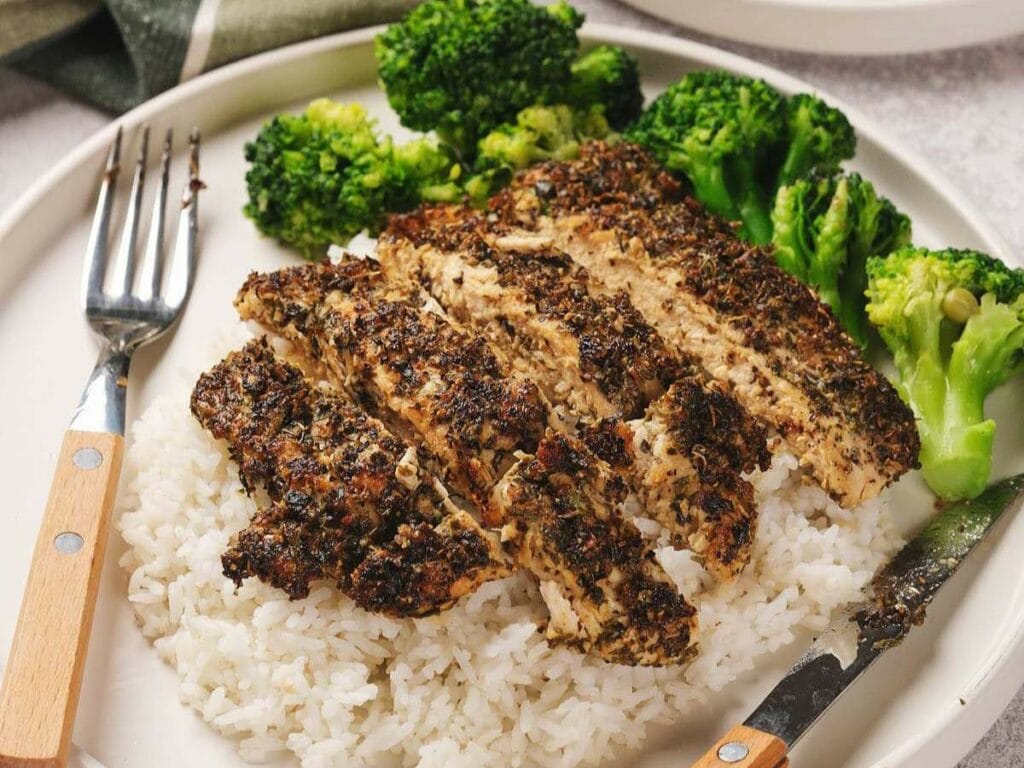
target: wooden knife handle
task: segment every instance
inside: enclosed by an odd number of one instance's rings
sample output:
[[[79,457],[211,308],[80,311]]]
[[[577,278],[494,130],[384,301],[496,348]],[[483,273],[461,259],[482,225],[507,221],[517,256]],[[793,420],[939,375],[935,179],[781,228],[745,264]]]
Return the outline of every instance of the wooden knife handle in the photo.
[[[0,768],[62,768],[66,765],[81,683],[107,537],[110,515],[120,474],[124,437],[105,433],[68,431],[65,435],[36,546],[0,694]]]
[[[774,735],[741,725],[733,728],[724,736],[701,758],[691,768],[787,768],[789,762],[786,756],[787,748],[785,742]]]

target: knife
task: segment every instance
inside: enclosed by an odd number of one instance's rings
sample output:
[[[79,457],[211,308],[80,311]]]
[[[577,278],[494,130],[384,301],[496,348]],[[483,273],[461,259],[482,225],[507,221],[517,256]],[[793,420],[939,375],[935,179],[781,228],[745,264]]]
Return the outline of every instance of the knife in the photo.
[[[976,499],[955,503],[937,514],[872,580],[873,597],[836,621],[807,651],[745,721],[725,734],[692,768],[783,768],[789,764],[787,753],[836,700],[881,654],[899,644],[915,625],[920,625],[934,596],[1005,511],[1024,491],[1024,473],[993,484]],[[850,628],[851,621],[857,633],[856,656],[846,667],[835,655],[827,639]]]

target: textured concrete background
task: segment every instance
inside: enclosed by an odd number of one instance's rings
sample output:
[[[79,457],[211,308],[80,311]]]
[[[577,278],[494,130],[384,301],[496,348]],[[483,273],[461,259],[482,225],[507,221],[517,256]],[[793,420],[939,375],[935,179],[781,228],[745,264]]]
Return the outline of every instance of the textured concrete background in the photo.
[[[964,190],[1016,249],[1024,249],[1024,35],[988,46],[947,53],[881,58],[833,58],[778,52],[716,40],[673,27],[608,0],[573,0],[594,21],[675,34],[712,43],[780,68],[840,97],[883,124],[894,135]],[[77,143],[108,121],[108,116],[70,100],[47,87],[0,68],[0,211],[5,208]],[[1024,691],[959,768],[1024,768]]]

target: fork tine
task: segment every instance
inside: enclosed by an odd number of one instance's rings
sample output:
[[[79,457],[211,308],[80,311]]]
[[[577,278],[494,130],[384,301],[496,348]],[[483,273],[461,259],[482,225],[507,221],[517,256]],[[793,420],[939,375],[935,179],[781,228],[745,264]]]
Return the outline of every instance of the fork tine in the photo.
[[[137,296],[142,301],[149,301],[159,295],[162,275],[165,263],[164,236],[164,222],[168,187],[170,162],[172,146],[172,129],[169,128],[166,133],[161,158],[161,178],[153,205],[147,241],[143,254]]]
[[[145,178],[145,171],[148,148],[149,125],[142,127],[141,138],[124,227],[114,266],[113,274],[111,280],[112,295],[117,296],[128,295],[131,291],[135,268],[134,254],[139,225],[141,202]]]
[[[189,177],[184,188],[173,255],[164,298],[165,303],[176,313],[180,311],[190,293],[195,270],[198,215],[198,193],[205,186],[199,177],[199,159],[200,135],[197,128],[193,128],[189,141]]]
[[[83,307],[96,300],[102,292],[107,262],[109,228],[117,177],[119,170],[119,160],[122,135],[122,127],[118,126],[115,136],[109,148],[86,252],[81,289],[81,301]]]

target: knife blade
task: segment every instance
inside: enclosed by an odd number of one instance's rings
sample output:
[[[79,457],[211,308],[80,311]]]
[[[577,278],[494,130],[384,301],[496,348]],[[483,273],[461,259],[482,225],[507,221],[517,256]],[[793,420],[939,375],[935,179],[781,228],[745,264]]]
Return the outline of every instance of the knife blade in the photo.
[[[929,603],[1006,510],[1024,492],[1024,473],[993,484],[976,499],[955,503],[943,509],[877,573],[872,582],[872,598],[835,620],[829,630],[819,637],[744,722],[720,740],[695,766],[733,766],[744,768],[784,766],[785,755],[854,681],[885,652],[899,644],[915,626],[922,623]],[[829,638],[850,628],[851,623],[857,634],[856,656],[845,666],[833,651]],[[770,755],[767,761],[758,758]]]

